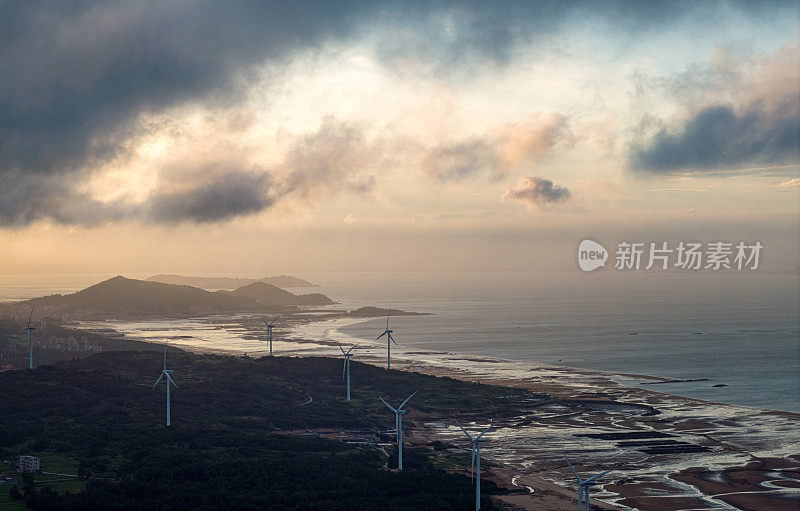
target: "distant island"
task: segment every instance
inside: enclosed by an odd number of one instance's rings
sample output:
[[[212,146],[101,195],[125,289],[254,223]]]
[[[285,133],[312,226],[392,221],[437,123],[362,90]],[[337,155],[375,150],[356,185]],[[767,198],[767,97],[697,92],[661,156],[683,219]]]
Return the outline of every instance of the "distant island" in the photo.
[[[255,282],[232,291],[209,291],[196,287],[139,280],[117,276],[72,294],[66,295],[57,294],[3,305],[2,309],[5,315],[23,316],[34,306],[41,312],[51,316],[72,317],[76,319],[147,317],[181,317],[228,312],[289,312],[298,310],[298,306],[312,306],[329,305],[336,302],[322,294],[297,295],[265,282]]]
[[[208,290],[234,290],[253,283],[261,282],[282,288],[320,287],[318,285],[290,275],[270,276],[264,277],[260,279],[225,277],[210,277],[188,276],[169,274],[159,274],[145,279],[150,282],[157,282],[166,284],[185,285],[196,287]]]
[[[411,316],[430,315],[430,313],[418,312],[413,312],[396,309],[388,309],[371,306],[365,306],[349,312],[347,315],[353,317],[381,317],[389,315],[392,316]]]
[[[261,281],[257,281],[239,288],[233,291],[218,291],[217,293],[225,294],[231,296],[249,299],[267,305],[273,304],[290,305],[330,305],[336,303],[325,295],[318,293],[300,295],[296,295],[281,288]]]

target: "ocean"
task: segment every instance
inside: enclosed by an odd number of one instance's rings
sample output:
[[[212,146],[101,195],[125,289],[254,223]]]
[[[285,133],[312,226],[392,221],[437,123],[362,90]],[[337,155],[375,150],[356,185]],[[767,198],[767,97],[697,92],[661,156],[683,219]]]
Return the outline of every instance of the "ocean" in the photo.
[[[576,272],[321,274],[315,280],[326,283],[319,291],[340,299],[346,307],[369,304],[435,314],[431,316],[399,317],[390,321],[398,343],[403,346],[514,360],[531,361],[611,372],[657,376],[670,379],[704,379],[708,381],[646,385],[651,390],[728,403],[772,409],[800,412],[800,278],[794,275],[686,273],[634,273],[604,272],[587,274]],[[355,339],[374,339],[384,328],[386,320],[373,320],[340,329]]]
[[[325,293],[349,310],[369,304],[432,314],[391,318],[396,340],[405,349],[423,349],[519,361],[529,361],[618,373],[700,381],[646,385],[649,390],[753,407],[800,412],[800,278],[796,275],[729,273],[704,273],[542,272],[393,272],[377,273],[339,272],[297,272],[292,274],[322,285],[318,288],[292,291]],[[111,276],[98,274],[0,276],[0,300],[16,300],[57,292],[70,293]],[[350,341],[373,340],[385,328],[385,319],[374,319],[339,327],[337,339]],[[646,380],[628,377],[625,384],[640,384]],[[143,278],[152,274],[128,274],[132,278]]]

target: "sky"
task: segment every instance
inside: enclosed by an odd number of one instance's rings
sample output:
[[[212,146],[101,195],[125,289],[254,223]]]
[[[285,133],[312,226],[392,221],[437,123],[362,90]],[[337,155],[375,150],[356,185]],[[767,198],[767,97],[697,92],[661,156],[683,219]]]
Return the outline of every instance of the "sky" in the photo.
[[[443,1],[377,2],[0,2],[0,273],[137,272],[283,273],[292,271],[515,270],[575,269],[575,249],[584,237],[613,245],[619,241],[762,241],[764,269],[796,270],[800,251],[800,2],[644,2],[616,1],[447,2]]]

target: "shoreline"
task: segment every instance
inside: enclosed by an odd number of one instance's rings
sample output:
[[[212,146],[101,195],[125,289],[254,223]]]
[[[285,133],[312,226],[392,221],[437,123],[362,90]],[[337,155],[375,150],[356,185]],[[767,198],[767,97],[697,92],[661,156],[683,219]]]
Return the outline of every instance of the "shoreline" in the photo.
[[[790,471],[776,472],[778,465],[787,464],[800,473],[800,441],[795,434],[800,425],[800,413],[713,402],[625,384],[624,378],[659,379],[645,375],[625,374],[414,348],[392,350],[392,368],[467,381],[521,388],[553,397],[546,403],[520,410],[513,416],[476,415],[474,425],[497,424],[482,454],[491,468],[486,475],[499,485],[512,489],[530,486],[536,498],[511,495],[513,503],[529,502],[525,509],[559,509],[574,501],[574,489],[561,453],[568,453],[579,472],[596,473],[607,469],[607,459],[612,456],[624,477],[610,475],[591,497],[602,509],[737,509],[725,500],[735,500],[752,509],[769,509],[777,502],[785,503],[787,495],[800,501],[800,479],[793,478]],[[340,358],[339,346],[351,338],[337,330],[343,326],[378,318],[341,318],[322,321],[305,321],[280,328],[275,346],[276,356],[323,356]],[[411,411],[409,415],[408,442],[426,444],[436,440],[460,446],[460,431]],[[269,349],[257,334],[242,327],[250,347],[244,350],[172,344],[192,352],[263,356]],[[385,367],[386,348],[382,343],[360,340],[353,361]],[[744,482],[730,483],[742,487],[735,498],[719,496],[712,482],[718,479],[727,480],[745,470],[749,475]],[[788,474],[783,486],[755,487],[748,480],[765,480],[772,473]],[[660,439],[630,442],[643,432]],[[647,407],[658,410],[657,414],[642,413]]]
[[[400,362],[403,357],[410,363],[425,361],[439,364],[445,360],[454,362],[515,366],[527,366],[577,374],[607,378],[621,386],[661,395],[695,401],[709,405],[741,408],[800,417],[800,411],[784,410],[704,399],[682,394],[657,390],[653,385],[699,381],[711,381],[706,378],[681,380],[659,375],[590,369],[573,366],[545,363],[529,360],[511,359],[432,349],[417,346],[408,348],[392,346],[392,362]],[[356,353],[369,356],[367,362],[380,365],[385,356],[385,346],[373,340],[354,337],[340,331],[344,327],[376,320],[381,317],[350,317],[318,318],[301,312],[295,316],[298,320],[288,327],[276,328],[275,353],[293,356],[338,356],[338,346],[359,345]],[[260,356],[269,353],[265,332],[241,329],[244,334],[240,338],[254,340],[258,343],[245,348],[204,346],[181,340],[193,337],[173,336],[166,341],[171,345],[191,352],[220,354],[234,356]],[[75,328],[145,342],[158,342],[145,337],[132,336],[115,328],[93,328],[90,324],[117,325],[135,321],[111,320],[107,321],[78,321],[70,325]],[[215,325],[219,319],[227,319],[221,323],[235,324],[230,315],[210,315],[189,318],[157,320],[143,319],[138,323],[186,321],[206,322],[210,325]],[[648,384],[647,390],[632,384],[625,379],[641,379],[640,385]],[[240,317],[253,318],[251,313],[242,313]],[[309,335],[309,328],[314,334],[321,330],[324,335]],[[321,311],[334,316],[338,311]],[[314,340],[321,337],[335,337],[330,339]],[[454,367],[455,372],[461,371],[460,367]],[[384,354],[373,354],[382,350]]]

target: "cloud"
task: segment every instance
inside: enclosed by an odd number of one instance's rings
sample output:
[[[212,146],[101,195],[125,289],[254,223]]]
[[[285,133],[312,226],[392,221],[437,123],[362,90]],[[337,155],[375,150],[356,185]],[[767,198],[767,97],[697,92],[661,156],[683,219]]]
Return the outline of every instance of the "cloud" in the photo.
[[[641,31],[676,20],[674,2],[587,1],[570,3],[548,1],[491,3],[420,0],[411,6],[385,2],[346,1],[309,4],[273,1],[224,3],[183,0],[174,2],[69,1],[44,3],[0,1],[0,176],[0,225],[24,225],[45,217],[63,223],[91,223],[145,215],[123,207],[123,202],[96,201],[82,189],[110,161],[130,155],[136,139],[149,129],[147,119],[183,105],[229,105],[241,102],[262,66],[288,64],[299,52],[319,50],[327,45],[359,43],[384,62],[398,62],[410,56],[431,63],[436,70],[468,69],[467,63],[503,65],[520,45],[555,32],[564,25],[582,17],[601,18],[628,31]],[[502,172],[516,160],[501,138],[432,148],[433,174],[456,177],[483,171]],[[204,219],[202,203],[197,209],[154,207],[154,218],[168,218],[183,210],[192,222]],[[310,162],[295,174],[294,194],[310,193],[314,166]],[[776,12],[778,7],[757,8],[746,2],[731,2],[723,8],[700,8],[704,13],[738,11]],[[344,189],[368,190],[371,178],[343,179],[337,169],[316,167],[325,175],[339,175]],[[689,1],[678,7],[688,16],[698,8]],[[206,194],[185,192],[184,199],[206,200]]]
[[[781,183],[777,186],[788,188],[800,187],[800,178],[794,178]]]
[[[520,179],[515,187],[508,189],[502,196],[502,200],[516,200],[540,207],[567,201],[571,197],[571,193],[568,188],[559,185],[555,185],[551,180],[538,176],[528,176]]]
[[[662,86],[678,101],[687,103],[688,113],[670,128],[663,120],[644,119],[643,127],[656,126],[651,136],[636,141],[631,145],[630,166],[633,170],[654,173],[690,172],[701,173],[712,170],[731,170],[754,165],[783,165],[800,163],[800,98],[797,93],[800,70],[797,65],[800,49],[796,44],[789,43],[773,55],[736,57],[728,51],[717,52],[713,61],[706,65],[693,64],[688,70],[664,80]]]
[[[722,105],[703,108],[686,121],[679,131],[671,133],[663,128],[647,143],[634,149],[631,164],[634,169],[658,173],[686,170],[705,170],[736,167],[749,164],[783,164],[800,162],[800,116],[798,111],[779,113],[766,112],[755,105],[739,113],[732,106]]]
[[[198,224],[221,222],[266,211],[280,202],[295,202],[304,206],[339,192],[358,194],[370,192],[374,183],[371,165],[380,159],[379,147],[365,138],[361,127],[327,117],[316,131],[305,135],[284,136],[288,149],[281,160],[271,165],[254,166],[248,162],[246,151],[230,148],[220,154],[214,151],[197,155],[204,139],[189,141],[187,147],[176,147],[168,160],[137,161],[137,165],[159,164],[163,174],[150,191],[138,199],[125,195],[109,200],[99,200],[82,186],[77,186],[71,181],[41,174],[23,175],[20,171],[6,173],[5,187],[0,196],[0,225],[18,227],[40,220],[49,220],[61,224],[91,226],[125,220],[172,225],[186,222]]]
[[[443,180],[456,180],[477,174],[491,174],[497,172],[501,165],[499,155],[493,142],[479,138],[446,144],[430,148],[424,158],[422,168],[428,174]]]
[[[317,131],[296,140],[281,166],[281,172],[287,176],[281,184],[281,193],[306,200],[340,191],[364,193],[370,190],[374,184],[374,176],[368,173],[372,165],[377,165],[381,157],[381,148],[366,139],[362,127],[354,124],[340,121],[332,117],[326,117]]]
[[[184,190],[165,193],[158,193],[150,197],[140,208],[145,219],[158,223],[178,223],[188,221],[196,223],[207,223],[228,220],[234,217],[258,213],[272,206],[275,200],[270,194],[270,175],[241,171],[230,171],[214,177],[210,182]]]
[[[534,114],[524,121],[516,123],[507,123],[496,130],[481,137],[475,137],[430,147],[425,151],[421,167],[424,172],[441,180],[458,180],[477,175],[487,175],[494,180],[506,176],[509,172],[530,161],[546,156],[560,143],[567,145],[574,141],[565,116],[559,114],[543,115]]]

